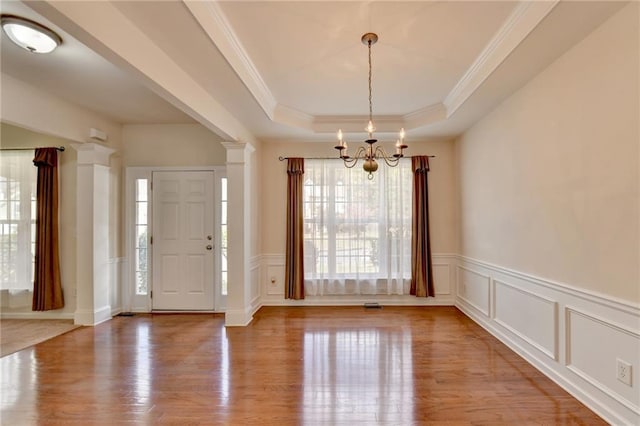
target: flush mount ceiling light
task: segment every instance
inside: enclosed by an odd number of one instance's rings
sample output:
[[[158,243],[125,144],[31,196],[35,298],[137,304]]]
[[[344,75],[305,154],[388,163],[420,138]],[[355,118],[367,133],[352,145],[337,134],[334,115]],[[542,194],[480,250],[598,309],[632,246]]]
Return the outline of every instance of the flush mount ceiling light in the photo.
[[[368,145],[359,147],[353,157],[347,155],[347,144],[343,138],[342,130],[338,130],[338,135],[339,145],[335,146],[339,153],[339,158],[343,160],[346,167],[351,168],[355,166],[360,158],[364,160],[363,167],[365,171],[369,173],[368,178],[372,180],[373,174],[378,168],[377,159],[382,159],[388,166],[393,167],[397,166],[400,158],[404,156],[403,150],[408,147],[404,142],[404,138],[405,134],[404,129],[400,130],[399,138],[395,144],[396,152],[392,155],[387,154],[381,146],[374,147],[374,144],[378,142],[373,136],[375,129],[372,117],[372,77],[371,54],[371,46],[378,41],[378,36],[374,33],[366,33],[361,38],[362,43],[368,46],[368,82],[369,120],[366,129],[369,138],[364,142]]]
[[[2,27],[7,36],[17,45],[33,53],[49,53],[62,43],[61,37],[53,31],[36,22],[21,17],[10,15],[3,15],[0,17]]]

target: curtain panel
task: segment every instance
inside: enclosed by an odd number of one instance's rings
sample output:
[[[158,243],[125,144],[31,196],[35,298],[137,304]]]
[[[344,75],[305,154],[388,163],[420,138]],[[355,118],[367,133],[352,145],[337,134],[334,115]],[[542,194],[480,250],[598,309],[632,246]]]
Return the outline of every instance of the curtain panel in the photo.
[[[346,168],[342,162],[331,160],[310,160],[306,162],[304,195],[305,271],[305,292],[309,296],[376,295],[400,295],[409,293],[411,270],[411,188],[412,174],[409,161],[403,161],[395,168],[381,167],[371,181],[360,167]]]
[[[60,276],[59,257],[58,222],[58,187],[57,164],[57,148],[40,148],[35,151],[34,165],[38,168],[36,195],[36,224],[34,286],[32,310],[37,311],[53,310],[64,307],[64,301]]]
[[[285,278],[285,299],[304,299],[305,295],[304,284],[304,250],[303,227],[303,194],[304,158],[289,158],[287,165],[287,204],[286,237]]]
[[[410,294],[419,297],[435,297],[433,280],[432,261],[432,256],[430,242],[428,196],[428,183],[429,161],[428,156],[416,156],[412,158],[413,182],[413,208],[412,231],[412,250],[411,285]]]

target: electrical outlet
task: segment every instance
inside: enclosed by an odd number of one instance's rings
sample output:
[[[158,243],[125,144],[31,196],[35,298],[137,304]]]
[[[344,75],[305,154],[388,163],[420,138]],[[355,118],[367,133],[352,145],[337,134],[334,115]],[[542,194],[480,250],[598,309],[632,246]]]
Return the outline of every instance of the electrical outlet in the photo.
[[[616,376],[619,381],[629,386],[632,386],[631,380],[632,374],[632,365],[622,360],[616,359],[617,363]]]

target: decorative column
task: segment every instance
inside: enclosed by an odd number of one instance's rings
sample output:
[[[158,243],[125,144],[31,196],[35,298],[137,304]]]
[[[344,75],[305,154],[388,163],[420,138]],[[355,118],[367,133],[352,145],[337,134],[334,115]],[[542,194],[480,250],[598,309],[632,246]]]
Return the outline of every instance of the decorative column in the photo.
[[[109,158],[114,150],[95,143],[71,144],[77,152],[76,233],[76,310],[74,316],[74,324],[95,325],[111,318],[111,312],[109,292],[109,198],[110,191],[109,182]]]
[[[252,145],[244,143],[222,142],[227,151],[227,172],[228,216],[228,288],[225,326],[247,326],[253,318],[253,311],[250,298],[250,272],[249,267],[251,228],[250,217],[251,200],[249,163],[251,154],[255,149]]]

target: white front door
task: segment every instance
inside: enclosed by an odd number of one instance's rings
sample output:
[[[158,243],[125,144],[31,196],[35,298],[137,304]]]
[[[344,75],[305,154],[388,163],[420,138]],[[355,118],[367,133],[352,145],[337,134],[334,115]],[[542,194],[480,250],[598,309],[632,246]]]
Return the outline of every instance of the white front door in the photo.
[[[152,215],[153,226],[152,259],[152,277],[153,283],[152,304],[153,310],[214,310],[214,304],[214,195],[214,171],[162,171],[153,173],[152,179],[153,202]]]

